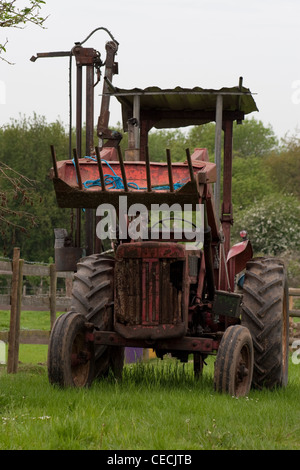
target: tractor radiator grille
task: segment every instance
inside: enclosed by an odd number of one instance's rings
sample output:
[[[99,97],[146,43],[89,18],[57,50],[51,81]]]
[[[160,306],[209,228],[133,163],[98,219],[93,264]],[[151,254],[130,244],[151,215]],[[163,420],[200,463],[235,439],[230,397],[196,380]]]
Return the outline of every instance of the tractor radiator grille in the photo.
[[[116,263],[115,276],[115,315],[116,321],[126,325],[138,325],[151,326],[165,324],[177,324],[183,321],[182,316],[182,288],[183,262],[172,259],[134,258],[136,259],[125,258],[121,261]]]

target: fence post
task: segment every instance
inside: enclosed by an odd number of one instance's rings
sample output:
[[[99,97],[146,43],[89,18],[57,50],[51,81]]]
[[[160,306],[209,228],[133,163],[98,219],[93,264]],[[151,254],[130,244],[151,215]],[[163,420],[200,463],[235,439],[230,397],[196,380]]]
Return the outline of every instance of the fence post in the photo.
[[[21,306],[23,271],[24,260],[20,260],[20,248],[14,248],[12,266],[12,279],[11,302],[10,329],[8,339],[8,349],[7,372],[10,373],[16,373],[18,368],[19,348],[20,324]]]
[[[56,319],[56,298],[57,280],[57,276],[55,264],[51,264],[49,268],[50,270],[50,322],[50,329],[51,331],[53,327]]]
[[[72,292],[73,280],[69,273],[68,272],[65,281],[65,283],[66,297],[70,297],[72,296]]]
[[[291,295],[289,295],[289,311],[293,310],[293,302],[294,304],[293,300],[293,296]]]

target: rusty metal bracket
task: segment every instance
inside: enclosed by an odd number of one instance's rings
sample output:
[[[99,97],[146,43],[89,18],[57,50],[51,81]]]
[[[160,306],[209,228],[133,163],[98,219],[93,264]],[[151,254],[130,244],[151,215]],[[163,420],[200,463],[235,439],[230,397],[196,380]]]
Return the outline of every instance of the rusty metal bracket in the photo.
[[[185,336],[180,338],[175,339],[159,340],[151,342],[145,340],[131,339],[127,339],[114,332],[106,331],[95,331],[94,333],[95,343],[112,346],[119,346],[136,347],[162,349],[167,351],[170,350],[175,350],[197,352],[208,354],[213,353],[218,349],[220,339],[210,338],[189,337]]]
[[[94,66],[92,65],[99,67],[103,65],[103,63],[100,57],[100,53],[94,49],[92,48],[85,48],[80,45],[81,44],[75,43],[75,45],[72,50],[72,54],[73,54],[76,60],[76,65],[81,66]]]

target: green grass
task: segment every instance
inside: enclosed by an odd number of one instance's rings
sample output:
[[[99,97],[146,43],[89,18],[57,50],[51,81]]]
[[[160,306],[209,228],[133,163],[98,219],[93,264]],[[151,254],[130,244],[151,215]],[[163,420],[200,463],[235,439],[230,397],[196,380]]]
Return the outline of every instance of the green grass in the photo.
[[[145,450],[254,449],[300,449],[299,367],[291,363],[290,380],[287,388],[273,391],[251,391],[248,397],[236,399],[230,396],[216,394],[213,389],[212,364],[208,366],[201,381],[196,383],[192,378],[190,363],[184,370],[181,364],[172,361],[154,362],[125,366],[123,381],[118,383],[111,378],[94,383],[90,389],[73,389],[63,390],[49,385],[45,366],[21,366],[17,374],[9,375],[2,369],[0,376],[0,449],[68,449]]]
[[[62,390],[49,384],[46,365],[37,365],[46,358],[47,347],[37,346],[28,346],[30,352],[23,349],[23,359],[17,374],[7,374],[5,365],[0,367],[0,450],[35,450],[39,449],[88,450],[197,450],[278,449],[291,450],[300,448],[300,366],[290,361],[289,382],[286,389],[251,391],[248,397],[240,398],[217,394],[213,387],[213,368],[214,358],[209,358],[201,381],[195,381],[192,372],[192,363],[182,364],[170,358],[125,366],[122,381],[116,381],[111,377],[94,383],[90,389],[72,389]],[[45,349],[41,355],[40,347]]]
[[[31,311],[22,311],[21,314],[20,325],[21,329],[29,329],[50,330],[50,315],[48,311],[43,312]],[[9,330],[10,318],[10,311],[6,311],[0,310],[0,331],[5,331]],[[60,313],[57,314],[60,315]]]
[[[22,311],[20,325],[21,329],[32,329],[48,331],[50,330],[50,316],[49,312],[26,311]],[[20,344],[19,349],[19,361],[26,364],[30,363],[35,364],[46,363],[48,347],[44,345],[30,345]],[[0,310],[0,331],[8,331],[10,322],[10,311],[6,311]],[[57,316],[61,314],[60,311]]]

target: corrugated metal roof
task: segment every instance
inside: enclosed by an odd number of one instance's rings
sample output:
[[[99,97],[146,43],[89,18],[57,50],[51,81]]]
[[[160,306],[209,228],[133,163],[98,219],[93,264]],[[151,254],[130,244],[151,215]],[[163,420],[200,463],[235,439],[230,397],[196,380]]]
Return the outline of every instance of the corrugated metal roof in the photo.
[[[134,95],[140,95],[140,108],[159,109],[184,110],[214,110],[216,106],[216,98],[219,93],[223,96],[223,110],[232,111],[239,110],[247,114],[258,110],[250,90],[244,87],[240,91],[239,87],[226,88],[222,88],[218,90],[210,89],[205,89],[198,87],[191,89],[177,87],[173,89],[161,89],[155,86],[142,89],[136,88],[128,90],[116,88],[112,94],[124,105],[124,97],[128,103],[133,104],[133,99]]]
[[[128,112],[133,109],[134,96],[140,95],[140,107],[141,113],[146,110],[153,111],[177,111],[186,112],[186,117],[182,116],[182,124],[177,123],[173,120],[168,123],[166,119],[159,121],[154,126],[158,128],[169,127],[167,124],[173,124],[174,127],[205,123],[213,119],[197,119],[195,112],[192,117],[187,116],[188,113],[197,111],[202,112],[214,111],[216,108],[217,95],[223,95],[223,111],[239,111],[245,114],[248,114],[254,111],[258,111],[256,104],[249,89],[244,87],[222,88],[218,90],[212,89],[205,89],[198,87],[190,89],[179,87],[172,89],[163,89],[153,86],[143,89],[136,88],[130,89],[124,89],[113,87],[109,94],[114,96],[118,99],[122,106],[123,123],[125,127],[128,116]]]

